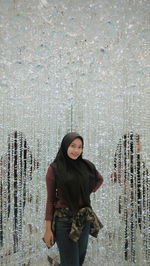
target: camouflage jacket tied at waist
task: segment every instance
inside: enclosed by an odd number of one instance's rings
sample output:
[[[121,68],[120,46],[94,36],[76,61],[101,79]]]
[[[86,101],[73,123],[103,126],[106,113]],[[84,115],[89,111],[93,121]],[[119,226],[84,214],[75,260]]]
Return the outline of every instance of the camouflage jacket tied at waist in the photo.
[[[94,236],[92,237],[97,237],[100,229],[104,227],[103,226],[102,224],[92,209],[93,208],[87,207],[86,207],[79,209],[79,211],[75,214],[77,215],[72,215],[71,210],[70,212],[69,208],[56,208],[54,213],[52,227],[53,232],[55,233],[55,222],[57,217],[67,217],[71,222],[71,229],[69,234],[69,238],[74,241],[76,242],[79,240],[81,232],[82,232],[85,222],[89,222],[90,224],[90,235]]]

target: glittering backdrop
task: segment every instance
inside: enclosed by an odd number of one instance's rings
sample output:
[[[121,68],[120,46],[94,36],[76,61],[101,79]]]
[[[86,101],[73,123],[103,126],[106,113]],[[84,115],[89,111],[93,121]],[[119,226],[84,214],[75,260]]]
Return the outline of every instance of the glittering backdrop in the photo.
[[[139,133],[142,146],[142,158],[146,166],[146,173],[150,168],[150,147],[149,143],[150,133],[150,111],[149,104],[150,100],[149,77],[149,38],[150,34],[149,21],[149,15],[150,5],[148,0],[70,0],[33,0],[29,1],[9,0],[0,0],[0,40],[1,56],[0,73],[1,77],[0,86],[0,145],[1,149],[0,174],[0,198],[1,210],[0,217],[1,257],[2,265],[19,265],[30,261],[31,265],[38,265],[37,261],[49,254],[54,255],[58,253],[55,247],[52,251],[47,251],[41,240],[44,229],[45,183],[45,172],[50,162],[54,157],[64,134],[72,129],[80,132],[85,139],[85,146],[84,155],[95,163],[98,169],[104,177],[104,184],[102,189],[92,196],[92,203],[104,225],[104,229],[100,232],[98,240],[90,240],[87,258],[87,265],[127,265],[134,262],[138,265],[148,265],[149,256],[148,252],[149,202],[149,180],[148,173],[140,176],[142,182],[142,209],[141,214],[143,221],[142,226],[138,225],[136,216],[127,223],[123,214],[118,212],[118,199],[126,193],[119,183],[113,183],[110,177],[114,170],[114,156],[118,142],[122,135],[130,131]],[[132,218],[133,214],[130,202],[125,209],[131,214],[127,216]],[[128,255],[125,251],[125,242],[128,238]],[[135,191],[139,191],[136,184]],[[129,226],[128,233],[125,226]]]

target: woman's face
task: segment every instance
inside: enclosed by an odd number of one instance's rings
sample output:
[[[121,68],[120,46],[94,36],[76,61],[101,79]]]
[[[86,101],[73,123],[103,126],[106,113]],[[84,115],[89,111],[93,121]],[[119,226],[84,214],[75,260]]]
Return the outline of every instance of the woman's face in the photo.
[[[77,138],[73,141],[72,141],[67,150],[67,153],[68,157],[74,160],[75,160],[80,156],[83,151],[83,144],[80,138]]]

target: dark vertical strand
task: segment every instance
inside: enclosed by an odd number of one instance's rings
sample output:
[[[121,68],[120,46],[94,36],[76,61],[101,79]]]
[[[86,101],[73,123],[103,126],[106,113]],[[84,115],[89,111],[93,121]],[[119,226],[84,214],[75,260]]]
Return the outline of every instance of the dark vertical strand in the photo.
[[[8,140],[8,159],[7,157],[8,163],[7,161],[8,166],[7,175],[8,189],[8,218],[10,214],[10,160],[11,156],[10,155],[11,151],[11,147],[10,138]]]
[[[3,210],[2,197],[3,199],[2,190],[3,192],[2,187],[2,176],[0,176],[0,247],[4,246],[3,245]],[[0,163],[2,163],[1,160]]]
[[[18,178],[17,173],[17,163],[18,159],[17,150],[17,132],[15,132],[14,137],[14,252],[16,252],[18,244],[18,202],[17,197],[18,187],[17,176]]]
[[[25,138],[22,145],[23,149],[23,159],[22,157],[23,161],[23,209],[25,208],[26,198],[26,182],[27,172],[26,174],[27,168],[27,144]]]

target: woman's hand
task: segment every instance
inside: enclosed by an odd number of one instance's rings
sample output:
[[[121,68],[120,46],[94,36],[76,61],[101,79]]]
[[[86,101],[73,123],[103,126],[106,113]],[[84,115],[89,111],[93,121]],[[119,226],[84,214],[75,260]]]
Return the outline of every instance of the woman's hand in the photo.
[[[55,243],[54,239],[54,235],[52,231],[50,230],[46,230],[44,235],[43,240],[46,244],[48,248],[51,248],[54,244]]]

